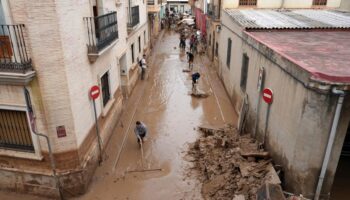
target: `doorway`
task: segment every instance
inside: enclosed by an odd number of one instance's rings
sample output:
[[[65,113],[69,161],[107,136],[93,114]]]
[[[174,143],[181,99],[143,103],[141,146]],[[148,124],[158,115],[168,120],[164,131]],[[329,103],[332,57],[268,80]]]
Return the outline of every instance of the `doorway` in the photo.
[[[332,190],[331,195],[331,200],[348,200],[350,195],[349,185],[350,183],[350,131],[350,123],[349,123],[346,136],[344,142],[341,155],[339,161],[337,169],[335,176]]]

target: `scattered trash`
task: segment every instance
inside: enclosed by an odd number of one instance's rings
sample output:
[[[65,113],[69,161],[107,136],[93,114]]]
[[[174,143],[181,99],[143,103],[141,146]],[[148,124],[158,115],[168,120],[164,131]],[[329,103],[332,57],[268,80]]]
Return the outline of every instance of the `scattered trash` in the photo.
[[[248,135],[244,135],[240,136],[235,128],[230,125],[226,125],[223,127],[212,127],[207,125],[203,125],[198,127],[202,134],[196,142],[190,145],[186,160],[191,160],[194,164],[194,168],[199,174],[199,180],[203,183],[201,191],[204,199],[250,200],[256,200],[258,189],[267,182],[272,184],[279,184],[280,180],[272,165],[267,152],[258,149],[258,142]],[[192,159],[188,159],[189,155]]]

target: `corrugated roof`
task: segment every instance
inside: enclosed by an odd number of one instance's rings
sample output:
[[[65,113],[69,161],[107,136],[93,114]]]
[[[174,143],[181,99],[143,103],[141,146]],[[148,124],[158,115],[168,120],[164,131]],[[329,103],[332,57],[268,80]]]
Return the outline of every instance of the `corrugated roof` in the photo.
[[[291,10],[287,9],[275,10],[267,10],[263,9],[255,10],[248,10],[228,9],[224,9],[234,20],[247,29],[341,29],[345,28],[346,29],[350,28],[350,15],[349,13],[330,10],[302,9]]]

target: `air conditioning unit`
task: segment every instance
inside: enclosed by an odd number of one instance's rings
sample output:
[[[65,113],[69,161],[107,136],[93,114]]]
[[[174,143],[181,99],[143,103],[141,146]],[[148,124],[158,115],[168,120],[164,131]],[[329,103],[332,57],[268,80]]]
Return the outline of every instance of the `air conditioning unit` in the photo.
[[[221,30],[221,25],[216,25],[216,31],[218,34]]]

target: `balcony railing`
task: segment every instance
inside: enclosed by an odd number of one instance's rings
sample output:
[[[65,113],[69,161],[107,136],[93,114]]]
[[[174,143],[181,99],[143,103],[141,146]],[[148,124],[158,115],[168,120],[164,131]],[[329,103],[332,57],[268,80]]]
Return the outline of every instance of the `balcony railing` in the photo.
[[[25,34],[25,27],[22,23],[18,25],[0,25],[0,72],[6,72],[25,73],[28,71],[32,70],[32,62],[30,57],[29,57],[25,41],[24,32]]]
[[[132,28],[138,24],[139,24],[140,19],[139,16],[139,6],[134,6],[132,7],[131,7],[129,19],[128,26],[130,28]]]
[[[155,5],[155,0],[147,0],[147,5]]]
[[[88,31],[88,53],[91,54],[97,54],[106,47],[115,41],[119,37],[118,32],[117,12],[114,12],[95,17],[85,17],[84,20],[86,24]]]
[[[215,20],[219,19],[219,7],[212,4],[208,4],[208,16],[209,16],[214,20]]]

